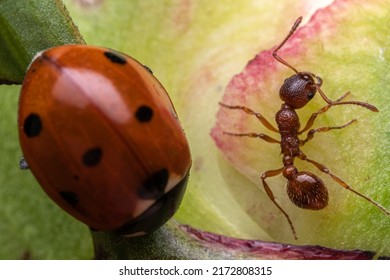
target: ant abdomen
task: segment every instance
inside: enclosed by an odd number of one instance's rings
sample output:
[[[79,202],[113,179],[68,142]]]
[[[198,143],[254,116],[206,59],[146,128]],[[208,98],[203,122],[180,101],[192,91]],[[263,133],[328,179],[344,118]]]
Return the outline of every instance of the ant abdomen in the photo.
[[[306,172],[297,172],[293,177],[288,180],[287,185],[287,192],[288,196],[293,203],[297,206],[304,209],[318,210],[322,209],[326,207],[328,203],[328,192],[322,180],[318,177],[312,173],[304,171]]]

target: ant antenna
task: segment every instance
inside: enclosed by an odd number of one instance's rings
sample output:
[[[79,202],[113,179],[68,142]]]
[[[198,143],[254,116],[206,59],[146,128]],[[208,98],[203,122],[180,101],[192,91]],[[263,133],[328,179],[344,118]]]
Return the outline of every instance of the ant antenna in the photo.
[[[378,112],[379,110],[374,106],[368,103],[359,101],[333,101],[328,98],[322,90],[321,87],[322,83],[322,79],[320,77],[313,75],[315,74],[310,73],[314,77],[317,79],[317,83],[314,84],[317,90],[320,94],[324,101],[330,105],[330,106],[339,105],[344,105],[348,104],[361,106],[374,112]],[[302,20],[302,16],[298,18],[297,18],[292,27],[290,31],[283,41],[276,47],[272,53],[273,57],[279,62],[283,64],[291,69],[296,73],[298,74],[299,73],[297,69],[288,63],[277,54],[277,53],[283,46],[291,37],[297,29],[300,24]]]
[[[379,111],[375,106],[365,102],[357,101],[333,101],[328,98],[322,90],[319,84],[315,84],[315,86],[317,90],[320,94],[322,98],[323,98],[325,102],[332,106],[337,105],[343,105],[348,104],[361,106],[374,112],[379,112]]]
[[[295,21],[295,22],[290,31],[286,37],[274,50],[272,54],[274,58],[278,61],[291,69],[296,73],[298,73],[298,71],[292,66],[284,60],[279,56],[277,54],[278,50],[284,45],[293,34],[295,32],[302,20],[302,16]]]

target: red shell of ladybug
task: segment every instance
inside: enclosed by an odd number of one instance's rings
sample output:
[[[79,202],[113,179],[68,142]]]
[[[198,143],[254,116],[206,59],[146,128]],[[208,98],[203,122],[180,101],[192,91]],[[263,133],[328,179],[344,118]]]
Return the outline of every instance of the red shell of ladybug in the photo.
[[[56,203],[70,214],[95,230],[112,231],[126,235],[140,235],[154,230],[163,224],[176,212],[183,196],[191,164],[191,158],[188,144],[168,94],[150,70],[130,57],[109,49],[79,45],[68,45],[53,48],[40,53],[30,66],[21,89],[18,124],[21,147],[25,158],[32,172],[44,190]]]

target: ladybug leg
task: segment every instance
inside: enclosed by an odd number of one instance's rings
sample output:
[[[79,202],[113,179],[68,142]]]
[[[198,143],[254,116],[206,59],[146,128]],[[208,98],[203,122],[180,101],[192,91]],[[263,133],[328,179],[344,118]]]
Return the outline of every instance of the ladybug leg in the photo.
[[[29,166],[27,162],[24,157],[22,157],[19,162],[19,168],[22,170],[28,170],[29,168]]]
[[[312,129],[309,131],[305,140],[300,140],[300,146],[302,146],[307,142],[311,140],[316,132],[326,132],[333,129],[341,129],[346,127],[358,121],[356,119],[352,119],[352,120],[345,124],[340,126],[328,127],[321,127],[316,129]]]
[[[241,110],[250,115],[254,115],[266,128],[274,132],[280,133],[279,132],[279,130],[273,126],[270,122],[263,117],[260,113],[256,112],[249,108],[244,106],[234,106],[225,104],[220,102],[219,105],[225,108],[235,110]]]

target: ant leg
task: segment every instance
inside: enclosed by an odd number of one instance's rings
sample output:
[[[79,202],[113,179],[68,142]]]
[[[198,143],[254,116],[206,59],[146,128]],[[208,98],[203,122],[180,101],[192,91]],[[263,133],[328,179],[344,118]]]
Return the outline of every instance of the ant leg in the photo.
[[[29,168],[29,166],[27,162],[24,157],[22,157],[19,162],[19,168],[22,170],[28,170]]]
[[[388,210],[378,203],[374,201],[368,197],[353,189],[345,182],[340,178],[332,173],[328,168],[320,163],[313,160],[307,158],[305,154],[301,151],[298,157],[302,160],[309,162],[315,166],[316,168],[325,173],[329,175],[335,181],[340,185],[346,189],[352,192],[366,200],[382,211],[387,215],[390,216],[390,211]]]
[[[324,113],[335,104],[328,104],[320,109],[316,112],[311,115],[303,129],[298,132],[299,135],[308,130],[313,126],[315,120],[318,116],[319,115]],[[350,94],[349,90],[334,102],[339,102],[344,99]]]
[[[267,178],[276,176],[282,173],[284,169],[284,167],[276,170],[270,170],[265,172],[261,175],[261,179],[263,184],[263,186],[267,194],[270,199],[274,204],[283,214],[287,220],[290,226],[292,232],[294,236],[294,239],[298,240],[295,229],[291,220],[290,219],[288,214],[284,210],[275,200],[273,193],[268,185],[265,180]]]
[[[279,143],[281,142],[271,137],[261,133],[237,133],[227,132],[223,132],[224,134],[232,136],[243,137],[260,138],[267,142],[272,143]]]
[[[244,106],[233,106],[225,104],[220,102],[219,105],[228,109],[235,109],[242,110],[246,113],[250,115],[254,115],[265,127],[272,131],[279,133],[279,130],[277,129],[260,114],[261,113],[256,112],[249,108]]]
[[[340,126],[328,127],[321,127],[316,129],[312,129],[309,131],[305,140],[300,140],[300,146],[302,146],[307,142],[311,140],[316,132],[326,132],[333,129],[341,129],[346,127],[358,121],[355,119],[354,119],[349,122],[345,124]]]

